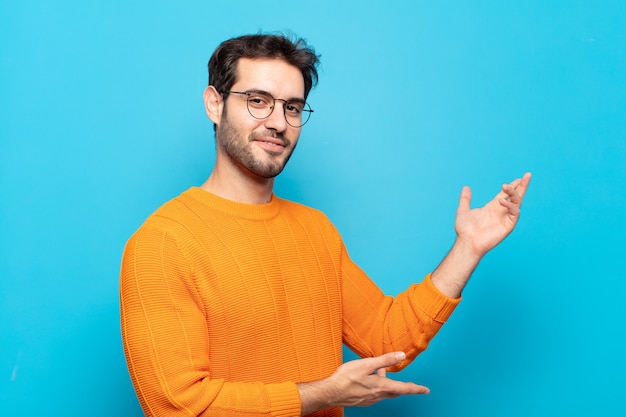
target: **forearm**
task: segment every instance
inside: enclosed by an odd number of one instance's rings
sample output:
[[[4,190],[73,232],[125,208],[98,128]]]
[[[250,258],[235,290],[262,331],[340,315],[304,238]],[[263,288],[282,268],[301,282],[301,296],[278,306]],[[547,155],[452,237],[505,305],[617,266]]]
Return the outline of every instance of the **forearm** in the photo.
[[[361,357],[377,356],[392,351],[404,351],[408,357],[401,365],[389,370],[398,371],[405,366],[427,347],[430,341],[453,312],[459,301],[446,296],[433,284],[428,275],[421,283],[412,285],[405,291],[395,296],[386,296],[376,284],[355,264],[346,256],[342,268],[342,295],[344,299],[343,308],[343,336],[345,344]]]
[[[234,417],[244,415],[251,416],[260,416],[277,415],[294,417],[300,415],[300,404],[296,384],[290,383],[265,384],[249,382],[227,382],[208,378],[188,384],[183,388],[169,389],[176,382],[172,377],[162,383],[154,383],[141,376],[133,379],[137,394],[146,416],[200,416],[205,417],[230,416]]]
[[[470,277],[482,258],[483,254],[476,253],[468,242],[461,239],[457,238],[452,248],[439,265],[433,272],[431,276],[432,283],[445,295],[451,298],[459,298]]]
[[[327,379],[302,383],[298,383],[297,387],[299,391],[301,404],[301,413],[303,416],[322,410],[330,408],[334,406],[331,402],[331,391],[329,387],[329,383]]]

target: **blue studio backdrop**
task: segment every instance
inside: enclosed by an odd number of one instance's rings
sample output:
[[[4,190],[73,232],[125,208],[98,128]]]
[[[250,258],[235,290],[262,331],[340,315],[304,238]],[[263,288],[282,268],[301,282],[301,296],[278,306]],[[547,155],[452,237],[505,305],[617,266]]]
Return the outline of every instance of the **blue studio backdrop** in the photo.
[[[517,230],[483,260],[466,289],[462,303],[425,353],[396,378],[430,386],[431,395],[392,399],[370,408],[346,409],[347,416],[626,416],[626,357],[623,353],[626,275],[626,1],[438,1],[304,2],[252,1],[153,1],[1,0],[0,9],[0,416],[141,416],[126,368],[119,330],[119,266],[124,243],[145,218],[162,203],[207,178],[214,160],[214,136],[202,104],[208,57],[223,39],[247,33],[289,31],[307,39],[322,56],[319,85],[308,98],[315,111],[285,172],[277,179],[276,194],[324,210],[342,233],[352,257],[389,295],[398,293],[436,267],[453,243],[455,210],[462,185],[472,186],[474,206],[485,204],[505,183],[529,170],[534,175]]]

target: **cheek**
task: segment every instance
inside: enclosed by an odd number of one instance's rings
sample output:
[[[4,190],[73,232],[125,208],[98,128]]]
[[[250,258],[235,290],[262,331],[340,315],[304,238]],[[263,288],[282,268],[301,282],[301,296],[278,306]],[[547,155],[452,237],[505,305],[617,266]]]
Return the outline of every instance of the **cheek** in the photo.
[[[244,118],[234,117],[230,114],[224,113],[222,116],[220,123],[220,126],[224,132],[228,132],[229,136],[231,136],[231,141],[233,136],[242,139],[247,139],[257,124],[255,123],[250,123],[250,121]]]
[[[291,142],[292,146],[296,147],[295,146],[299,140],[299,138],[301,133],[301,129],[297,128],[299,129],[294,128],[293,131],[287,131],[285,135],[287,139]]]

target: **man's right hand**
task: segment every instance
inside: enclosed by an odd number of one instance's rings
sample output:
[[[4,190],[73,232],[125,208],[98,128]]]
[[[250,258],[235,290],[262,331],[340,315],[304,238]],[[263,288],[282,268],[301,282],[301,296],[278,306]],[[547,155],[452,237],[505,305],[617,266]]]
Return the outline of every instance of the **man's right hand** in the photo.
[[[401,363],[405,358],[405,354],[401,352],[391,352],[377,357],[354,360],[343,364],[329,377],[322,380],[298,384],[302,406],[302,416],[324,409],[336,407],[359,406],[368,406],[385,399],[398,397],[402,395],[419,394],[426,394],[430,392],[427,387],[408,382],[402,382],[387,378],[385,368]]]

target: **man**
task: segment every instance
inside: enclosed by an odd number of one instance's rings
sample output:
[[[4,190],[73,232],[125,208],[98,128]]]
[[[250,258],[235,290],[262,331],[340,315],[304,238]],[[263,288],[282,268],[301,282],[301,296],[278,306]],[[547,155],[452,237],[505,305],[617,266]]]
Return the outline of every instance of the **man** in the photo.
[[[467,187],[462,190],[456,221],[457,238],[451,250],[432,274],[397,297],[386,296],[350,259],[337,230],[321,212],[273,195],[274,178],[281,172],[295,148],[304,123],[312,112],[305,100],[317,79],[318,56],[302,40],[294,41],[278,35],[252,35],[228,40],[219,46],[209,61],[209,85],[203,94],[206,111],[216,130],[216,163],[203,186],[191,188],[158,209],[131,238],[125,247],[121,276],[121,313],[124,348],[131,377],[145,414],[157,416],[252,416],[343,415],[344,406],[367,405],[399,395],[428,393],[427,387],[387,378],[387,370],[399,371],[423,351],[459,302],[461,292],[481,257],[509,234],[518,220],[521,202],[530,180],[529,174],[502,187],[502,191],[483,208],[470,210],[471,193]],[[342,342],[364,358],[342,364]]]

